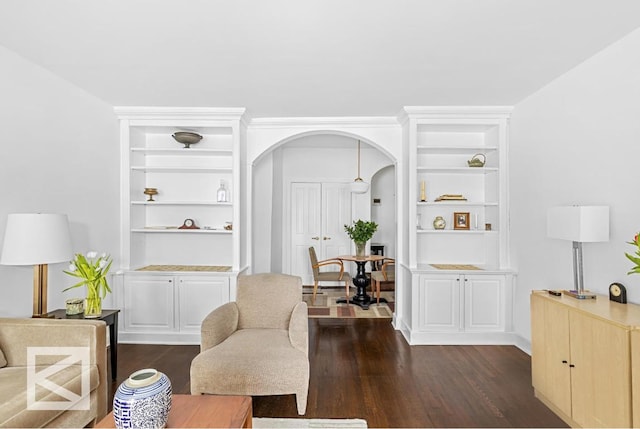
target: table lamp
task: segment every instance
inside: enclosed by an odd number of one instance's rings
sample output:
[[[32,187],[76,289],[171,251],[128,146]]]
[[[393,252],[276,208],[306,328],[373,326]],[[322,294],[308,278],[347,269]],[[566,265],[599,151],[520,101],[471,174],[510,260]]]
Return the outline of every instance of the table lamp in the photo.
[[[0,265],[34,265],[33,300],[33,317],[44,317],[47,313],[47,290],[48,264],[69,261],[72,257],[72,251],[69,226],[67,216],[62,214],[8,214],[3,246],[0,258]]]
[[[573,258],[574,290],[566,290],[562,293],[580,299],[595,299],[596,295],[584,290],[582,247],[582,242],[603,242],[609,240],[609,206],[565,206],[563,207],[555,207],[548,209],[547,218],[547,237],[573,241]]]

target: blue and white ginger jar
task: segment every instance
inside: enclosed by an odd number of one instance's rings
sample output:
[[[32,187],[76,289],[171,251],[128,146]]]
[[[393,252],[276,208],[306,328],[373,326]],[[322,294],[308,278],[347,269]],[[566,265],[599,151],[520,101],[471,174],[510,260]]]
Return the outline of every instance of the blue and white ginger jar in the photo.
[[[113,403],[113,414],[116,428],[121,429],[146,428],[161,428],[165,427],[171,407],[172,390],[170,381],[166,375],[154,369],[143,369],[133,373],[120,385],[115,393]]]

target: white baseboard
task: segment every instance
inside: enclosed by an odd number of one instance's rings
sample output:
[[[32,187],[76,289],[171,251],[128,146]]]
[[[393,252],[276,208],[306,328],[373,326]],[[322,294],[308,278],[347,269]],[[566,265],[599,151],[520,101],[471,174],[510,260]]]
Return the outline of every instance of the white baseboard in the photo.
[[[484,332],[480,333],[474,332],[414,332],[409,332],[408,341],[410,345],[515,345],[515,334],[503,332]]]
[[[515,339],[516,341],[514,345],[529,355],[531,355],[531,345],[530,341],[519,335],[515,335]]]
[[[118,342],[124,344],[153,344],[176,345],[200,345],[200,333],[177,333],[173,332],[167,333],[150,333],[124,332],[120,331],[118,335]]]

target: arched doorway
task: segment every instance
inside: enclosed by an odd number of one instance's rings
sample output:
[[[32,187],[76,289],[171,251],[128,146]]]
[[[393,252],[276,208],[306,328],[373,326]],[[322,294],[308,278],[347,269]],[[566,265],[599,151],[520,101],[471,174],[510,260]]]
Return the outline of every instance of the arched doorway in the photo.
[[[307,246],[314,245],[321,259],[351,252],[351,244],[342,227],[357,218],[372,219],[371,190],[364,194],[350,194],[349,185],[356,176],[356,139],[349,136],[325,133],[300,136],[274,148],[254,164],[252,188],[254,212],[253,223],[253,266],[256,272],[266,271],[281,272],[301,276],[306,283],[309,279]],[[388,156],[370,145],[363,144],[361,154],[361,175],[370,183],[375,173],[393,162]],[[301,238],[308,225],[319,224],[311,231],[323,230],[311,234],[307,239]],[[296,248],[305,250],[297,253]]]
[[[398,164],[402,164],[402,134],[397,122],[371,123],[365,118],[361,127],[355,127],[353,118],[348,124],[328,124],[326,119],[318,119],[316,123],[309,123],[306,119],[303,127],[293,118],[293,124],[285,125],[279,120],[274,124],[267,125],[262,121],[249,128],[247,142],[247,173],[250,198],[248,243],[250,250],[249,264],[252,272],[280,272],[301,275],[292,268],[291,234],[288,229],[291,224],[291,183],[318,183],[349,184],[357,175],[357,141],[361,140],[361,176],[370,183],[376,173],[391,166],[393,179],[384,186],[392,189],[392,194],[397,194],[398,183],[407,179],[400,177]],[[351,219],[372,219],[372,195],[370,191],[365,194],[352,194]],[[394,222],[391,233],[394,249],[402,249],[398,222]],[[385,200],[397,212],[400,204]],[[308,264],[308,251],[305,256],[305,263]],[[341,233],[346,236],[340,223]]]

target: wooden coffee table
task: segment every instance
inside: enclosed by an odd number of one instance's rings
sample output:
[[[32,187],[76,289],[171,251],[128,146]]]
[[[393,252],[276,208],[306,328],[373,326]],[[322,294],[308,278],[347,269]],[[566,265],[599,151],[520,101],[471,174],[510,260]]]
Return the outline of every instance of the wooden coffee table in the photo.
[[[174,395],[172,397],[172,404],[166,428],[252,428],[252,400],[250,396],[191,395]],[[101,428],[115,428],[112,411],[94,427]]]

